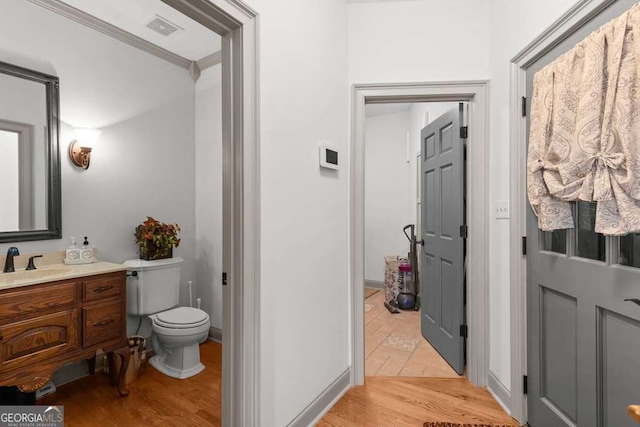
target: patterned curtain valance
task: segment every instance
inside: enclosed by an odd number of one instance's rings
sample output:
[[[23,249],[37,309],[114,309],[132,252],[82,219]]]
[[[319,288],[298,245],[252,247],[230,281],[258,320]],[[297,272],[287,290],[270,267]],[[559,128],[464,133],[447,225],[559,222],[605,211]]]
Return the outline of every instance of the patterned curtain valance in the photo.
[[[538,218],[539,229],[547,231],[574,227],[569,201],[597,201],[595,231],[608,235],[620,235],[640,231],[640,4],[637,4],[624,14],[595,31],[569,51],[535,74],[534,79],[527,167],[527,187],[529,200]]]

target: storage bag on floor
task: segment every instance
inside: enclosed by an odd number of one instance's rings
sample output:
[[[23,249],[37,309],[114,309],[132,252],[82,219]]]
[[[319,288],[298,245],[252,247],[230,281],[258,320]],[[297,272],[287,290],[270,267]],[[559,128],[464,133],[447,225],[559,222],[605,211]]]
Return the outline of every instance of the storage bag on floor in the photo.
[[[400,285],[399,264],[404,258],[397,256],[385,256],[385,298],[387,302],[395,301],[400,290]]]
[[[145,347],[146,341],[144,337],[136,335],[130,336],[127,338],[130,355],[129,364],[126,373],[124,383],[125,385],[129,385],[137,379],[140,373],[142,366],[142,362],[146,355]],[[121,358],[113,356],[111,359],[109,367],[113,382],[117,384],[121,363]]]

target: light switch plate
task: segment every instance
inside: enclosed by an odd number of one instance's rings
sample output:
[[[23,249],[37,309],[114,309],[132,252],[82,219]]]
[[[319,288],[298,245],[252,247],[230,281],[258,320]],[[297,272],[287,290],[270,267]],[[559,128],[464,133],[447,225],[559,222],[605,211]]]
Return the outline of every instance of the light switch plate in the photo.
[[[498,219],[508,219],[509,217],[509,200],[500,200],[495,202],[495,218]]]

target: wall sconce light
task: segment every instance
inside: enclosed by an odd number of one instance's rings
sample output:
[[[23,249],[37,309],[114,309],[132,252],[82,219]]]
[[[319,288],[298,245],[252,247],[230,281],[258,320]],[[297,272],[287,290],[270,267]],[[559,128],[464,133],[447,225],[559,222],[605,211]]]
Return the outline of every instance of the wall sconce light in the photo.
[[[74,128],[74,132],[76,137],[70,144],[69,154],[71,159],[74,164],[84,169],[88,169],[90,162],[90,155],[101,133],[101,131],[97,129],[85,128]]]

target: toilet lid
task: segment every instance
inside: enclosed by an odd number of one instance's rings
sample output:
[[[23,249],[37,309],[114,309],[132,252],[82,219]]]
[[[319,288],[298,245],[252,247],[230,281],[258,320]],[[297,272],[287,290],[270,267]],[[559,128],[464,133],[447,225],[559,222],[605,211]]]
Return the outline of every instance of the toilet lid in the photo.
[[[199,326],[209,321],[209,317],[207,313],[200,309],[188,307],[180,307],[173,309],[157,314],[154,320],[154,322],[160,326],[171,328],[191,328]]]

